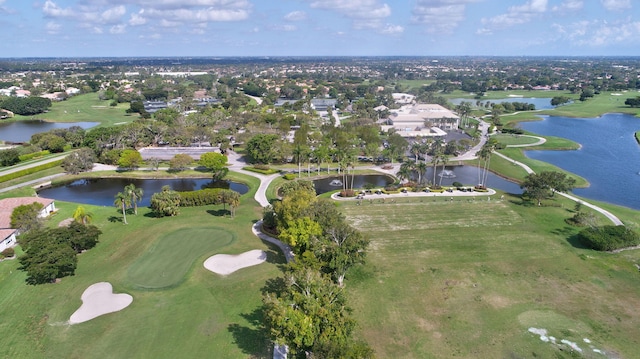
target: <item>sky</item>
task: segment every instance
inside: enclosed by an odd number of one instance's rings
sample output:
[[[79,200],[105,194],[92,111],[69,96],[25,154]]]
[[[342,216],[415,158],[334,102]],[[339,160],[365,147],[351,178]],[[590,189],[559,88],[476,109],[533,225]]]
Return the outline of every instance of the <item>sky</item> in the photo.
[[[640,1],[636,0],[55,0],[0,0],[0,57],[51,57],[226,56],[640,56]]]

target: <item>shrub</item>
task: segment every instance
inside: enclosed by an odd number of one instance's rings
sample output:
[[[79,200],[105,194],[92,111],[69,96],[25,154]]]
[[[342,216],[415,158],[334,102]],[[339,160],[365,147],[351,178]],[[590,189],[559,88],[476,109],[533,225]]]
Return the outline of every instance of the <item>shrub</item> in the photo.
[[[296,175],[291,173],[288,173],[283,176],[283,178],[286,180],[294,180],[296,177]]]
[[[59,160],[52,162],[48,163],[18,171],[2,176],[0,176],[0,183],[31,174],[47,169],[53,168],[61,165],[64,160]]]
[[[20,154],[19,159],[22,163],[22,161],[27,161],[37,157],[40,157],[51,154],[50,153],[50,151],[46,150],[42,150],[44,151],[40,151],[32,153],[21,155]]]
[[[632,246],[640,244],[640,238],[636,232],[624,226],[619,226],[608,225],[604,226],[587,228],[579,232],[578,237],[585,246],[592,249],[600,251],[609,251]]]
[[[221,204],[222,200],[219,194],[225,189],[219,188],[209,188],[195,191],[179,192],[178,193],[180,197],[180,207],[187,207],[202,206],[216,204]]]
[[[10,248],[7,248],[0,253],[1,256],[5,258],[13,257],[15,253],[15,252],[14,248],[8,247]]]
[[[249,171],[267,175],[273,174],[279,172],[279,170],[269,168],[268,166],[261,165],[257,165],[255,166],[251,166],[243,167],[243,169]],[[258,167],[266,167],[266,169],[262,169]]]
[[[356,196],[356,195],[355,191],[351,189],[346,189],[348,190],[344,190],[340,191],[340,196],[343,197],[352,197]]]

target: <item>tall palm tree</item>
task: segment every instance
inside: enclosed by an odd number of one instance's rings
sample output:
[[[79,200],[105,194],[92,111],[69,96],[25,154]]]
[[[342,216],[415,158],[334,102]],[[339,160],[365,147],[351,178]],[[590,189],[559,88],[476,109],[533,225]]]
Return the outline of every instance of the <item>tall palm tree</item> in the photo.
[[[230,206],[231,217],[235,217],[235,211],[238,206],[239,206],[240,202],[240,194],[237,192],[233,191],[229,191],[230,193],[228,197],[228,202]]]
[[[422,151],[422,144],[419,142],[415,142],[411,144],[410,151],[415,157],[415,163],[417,164],[418,162],[419,156]]]
[[[426,162],[422,161],[420,161],[415,167],[415,169],[418,175],[418,185],[421,185],[423,181],[423,174],[426,174],[427,166]]]
[[[89,224],[92,220],[93,219],[93,215],[91,212],[87,212],[85,208],[82,206],[78,206],[74,212],[72,216],[75,221],[84,225],[85,225]]]
[[[143,190],[142,188],[138,188],[132,183],[124,187],[124,193],[130,197],[130,205],[132,204],[134,208],[134,214],[137,215],[137,203],[141,201],[142,199],[143,194]]]
[[[445,167],[448,161],[449,157],[447,154],[441,153],[440,157],[440,161],[442,164],[442,169],[440,178],[439,182],[439,186],[441,186],[441,183],[444,176]]]
[[[123,222],[124,224],[128,224],[126,218],[126,210],[131,204],[131,197],[125,193],[121,192],[119,192],[115,197],[114,205],[117,207],[121,208],[123,216]]]

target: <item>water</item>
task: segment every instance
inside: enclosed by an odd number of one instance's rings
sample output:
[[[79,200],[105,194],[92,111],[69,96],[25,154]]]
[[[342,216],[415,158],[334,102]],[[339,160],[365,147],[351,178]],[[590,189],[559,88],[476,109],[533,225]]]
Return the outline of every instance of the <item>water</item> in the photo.
[[[574,189],[573,194],[601,201],[620,205],[640,210],[640,147],[634,137],[634,133],[640,129],[640,119],[630,115],[620,114],[606,114],[599,118],[589,118],[543,117],[542,121],[520,123],[521,128],[538,134],[556,136],[569,139],[582,144],[582,149],[574,151],[527,151],[526,155],[531,158],[547,162],[583,177],[590,182],[590,187]]]
[[[468,187],[478,185],[478,168],[473,166],[446,166],[447,175],[451,175],[455,177],[443,177],[441,184],[444,186],[450,186],[455,182],[459,182]],[[377,188],[382,188],[389,184],[393,183],[393,179],[385,175],[356,175],[354,179],[354,188],[363,188],[364,184],[368,183]],[[487,186],[491,188],[498,189],[508,193],[521,194],[522,192],[518,184],[506,180],[492,173],[488,173]],[[342,180],[341,176],[334,176],[317,180],[314,181],[317,194],[321,194],[331,191],[340,190],[343,186],[335,186],[331,185],[331,181],[336,179]],[[433,182],[433,169],[429,168],[423,178],[428,182]],[[441,166],[436,171],[436,183],[440,183]],[[349,175],[349,188],[351,179]]]
[[[38,133],[47,132],[54,129],[69,128],[73,126],[78,126],[87,129],[95,126],[99,124],[98,122],[75,122],[71,123],[49,122],[34,120],[29,120],[27,121],[19,121],[7,123],[0,123],[0,140],[12,142],[26,142],[30,141],[32,135]]]
[[[551,105],[551,98],[544,98],[522,97],[508,97],[510,98],[496,99],[481,99],[480,101],[483,105],[488,102],[495,103],[507,102],[512,103],[516,102],[523,103],[527,103],[535,105],[536,110],[548,109],[552,109],[555,107]],[[476,107],[475,106],[477,99],[471,99],[453,98],[448,101],[455,105],[459,105],[462,101],[471,103],[472,107]]]
[[[143,189],[144,194],[139,206],[149,206],[151,197],[155,192],[160,192],[163,186],[168,185],[174,190],[179,191],[190,191],[208,188],[223,188],[230,189],[243,194],[248,192],[248,188],[246,185],[234,182],[224,181],[214,181],[210,179],[185,178],[181,179],[136,179],[114,178],[101,178],[99,179],[85,179],[77,180],[63,186],[43,189],[38,192],[39,196],[63,201],[104,206],[113,206],[115,196],[118,192],[122,192],[125,186],[132,183],[137,187]]]

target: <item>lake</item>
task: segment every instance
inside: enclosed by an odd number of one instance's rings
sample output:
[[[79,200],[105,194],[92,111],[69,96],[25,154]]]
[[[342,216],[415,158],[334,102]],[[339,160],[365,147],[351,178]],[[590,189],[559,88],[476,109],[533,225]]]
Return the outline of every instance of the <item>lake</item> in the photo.
[[[87,129],[98,125],[98,122],[74,122],[70,123],[52,122],[48,122],[36,120],[28,120],[26,121],[20,121],[5,123],[0,122],[0,140],[11,142],[26,142],[30,141],[32,135],[38,133],[47,132],[54,129],[69,128],[73,126],[78,126]]]
[[[459,182],[466,186],[475,186],[478,182],[478,168],[473,166],[446,166],[445,169],[449,175],[442,178],[441,184],[444,186],[450,186],[455,182]],[[522,190],[518,184],[504,179],[492,173],[488,173],[487,186],[491,188],[498,189],[508,193],[521,194]],[[363,188],[364,184],[371,184],[377,188],[381,188],[393,182],[392,178],[386,175],[356,175],[354,179],[354,188]],[[313,181],[318,194],[342,189],[342,185],[337,183],[330,183],[334,180],[343,180],[342,176],[333,176]],[[429,168],[426,172],[425,176],[427,182],[433,181],[433,169]],[[439,183],[440,179],[439,175],[442,170],[440,165],[436,171],[436,182]],[[351,178],[349,175],[349,182]]]
[[[479,101],[483,104],[488,102],[495,103],[507,102],[512,103],[516,102],[534,104],[536,110],[548,109],[552,109],[556,107],[551,105],[551,98],[544,98],[522,97],[508,97],[510,98],[496,99],[482,99]],[[475,99],[470,99],[455,98],[448,100],[455,105],[459,105],[463,101],[471,103],[474,108],[477,100]]]
[[[635,209],[640,210],[640,147],[634,137],[634,132],[640,130],[640,119],[631,115],[621,114],[606,114],[598,118],[575,118],[543,116],[541,121],[519,123],[522,129],[543,135],[557,136],[569,139],[582,144],[581,149],[574,151],[526,151],[526,155],[530,158],[547,162],[583,177],[590,182],[590,187],[574,189],[573,193],[583,197],[620,205]]]
[[[205,179],[201,178],[163,179],[137,179],[115,178],[100,178],[96,179],[85,179],[77,180],[62,186],[46,188],[38,191],[38,195],[42,197],[63,201],[104,206],[113,206],[115,196],[118,192],[122,192],[125,186],[132,183],[137,187],[143,189],[143,198],[139,206],[149,206],[151,197],[155,192],[160,192],[163,186],[168,185],[174,190],[179,191],[190,191],[208,188],[221,188],[230,189],[243,194],[248,193],[248,187],[244,184],[227,181],[214,181],[209,178]]]

